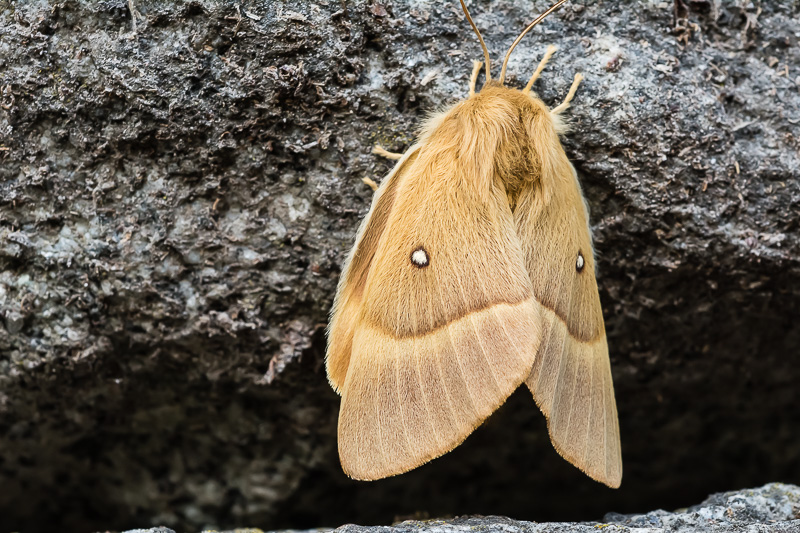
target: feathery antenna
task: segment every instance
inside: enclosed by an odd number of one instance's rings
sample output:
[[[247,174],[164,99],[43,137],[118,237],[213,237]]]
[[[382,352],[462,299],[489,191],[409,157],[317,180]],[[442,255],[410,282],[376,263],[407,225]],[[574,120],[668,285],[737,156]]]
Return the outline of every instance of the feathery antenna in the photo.
[[[490,56],[487,48],[483,38],[477,27],[473,21],[465,4],[464,0],[460,0],[463,11],[467,18],[474,31],[478,37],[483,50],[484,55],[485,59],[486,77],[486,82],[491,81],[490,66]]]
[[[521,40],[532,28],[538,24],[551,13],[561,7],[567,0],[560,0],[552,4],[550,8],[534,20],[517,38],[512,44],[507,53],[504,59],[499,80],[501,84],[504,82],[507,66],[511,52]],[[482,38],[481,41],[483,43]],[[462,1],[463,6],[463,0]]]

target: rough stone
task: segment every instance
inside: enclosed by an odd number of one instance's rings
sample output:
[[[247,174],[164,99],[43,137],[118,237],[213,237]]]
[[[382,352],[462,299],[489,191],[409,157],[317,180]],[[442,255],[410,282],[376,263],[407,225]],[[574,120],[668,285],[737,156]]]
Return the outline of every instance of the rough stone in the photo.
[[[476,531],[512,533],[595,533],[599,531],[614,533],[790,533],[800,531],[800,487],[792,485],[772,484],[759,489],[724,493],[714,495],[701,504],[682,510],[671,512],[660,510],[640,515],[607,514],[602,522],[576,523],[539,523],[520,521],[504,517],[465,517],[446,520],[408,521],[388,527],[376,527],[348,525],[336,529],[336,533],[468,533]]]
[[[492,516],[487,517],[475,516],[441,520],[409,520],[389,526],[371,526],[345,525],[335,529],[322,529],[308,530],[304,533],[331,531],[338,533],[467,533],[476,532],[531,533],[595,533],[599,531],[614,533],[794,533],[800,530],[800,486],[774,483],[757,489],[728,492],[712,495],[701,504],[672,512],[659,510],[637,515],[606,514],[602,522],[570,523],[539,523],[514,520],[506,517]],[[174,533],[161,527],[156,529],[128,531],[124,533]],[[262,533],[259,529],[237,529],[228,533]],[[296,530],[284,530],[279,533],[301,533]]]
[[[57,522],[72,531],[163,524],[183,531],[253,522],[273,528],[342,523],[387,523],[397,514],[498,514],[538,520],[582,520],[614,508],[623,513],[686,505],[714,491],[780,480],[800,482],[800,413],[796,405],[800,342],[800,154],[799,3],[706,0],[573,2],[526,37],[510,60],[510,84],[522,85],[549,42],[561,48],[535,88],[548,104],[560,102],[577,70],[587,76],[570,113],[572,132],[565,141],[591,207],[603,301],[621,422],[625,476],[619,492],[598,486],[564,463],[550,447],[540,413],[522,390],[457,450],[410,474],[369,485],[347,480],[337,465],[335,435],[337,400],[323,376],[324,330],[341,263],[372,195],[360,177],[381,178],[390,165],[368,154],[373,143],[403,151],[426,113],[465,97],[471,60],[481,53],[455,2],[365,0],[304,2],[249,0],[112,0],[76,2],[0,0],[0,487],[0,530],[43,530]],[[474,15],[496,58],[546,1],[470,2]]]

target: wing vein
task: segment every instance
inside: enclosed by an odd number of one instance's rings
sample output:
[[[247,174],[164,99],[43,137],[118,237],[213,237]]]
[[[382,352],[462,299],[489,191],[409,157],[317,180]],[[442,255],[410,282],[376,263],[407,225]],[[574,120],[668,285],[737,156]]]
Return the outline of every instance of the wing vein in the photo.
[[[373,405],[375,414],[376,426],[378,437],[379,451],[382,458],[382,463],[385,464],[386,460],[386,454],[384,448],[383,438],[382,423],[378,401],[377,387],[373,389],[372,397],[373,399]]]
[[[460,354],[457,351],[450,332],[449,324],[447,328],[448,339],[452,348],[460,369],[461,375],[464,382],[475,413],[478,413],[477,405],[470,386],[466,379],[466,376],[464,372]],[[466,294],[461,277],[459,274],[457,269],[454,269],[455,278],[462,298],[462,307],[466,301]],[[477,328],[475,325],[471,314],[468,316],[477,340],[485,359],[486,359],[485,351],[481,343]],[[497,381],[496,378],[492,377]]]
[[[491,364],[489,361],[489,357],[484,346],[479,334],[478,328],[474,320],[470,314],[470,321],[472,328],[475,333],[476,338],[482,354],[490,373],[492,376],[498,391],[502,394],[503,390]],[[492,313],[496,316],[496,310]]]
[[[453,354],[458,362],[458,368],[461,373],[461,378],[463,381],[472,406],[473,412],[478,413],[477,405],[475,402],[475,398],[472,394],[472,389],[466,379],[466,374],[464,374],[464,367],[461,363],[461,357],[456,349],[456,345],[453,341],[453,337],[450,332],[450,325],[448,324],[446,329],[447,331],[447,339],[453,349]],[[461,294],[461,305],[463,306],[466,300],[464,287],[457,269],[453,270],[455,274],[456,282],[458,285],[458,289]],[[470,324],[473,324],[473,329],[476,329],[472,321],[472,316],[468,315],[470,320]],[[480,349],[484,349],[482,345]],[[477,330],[475,334],[477,337]],[[480,339],[478,343],[480,346]]]
[[[418,341],[415,338],[414,345],[414,349],[415,365],[416,371],[420,385],[420,392],[423,399],[423,404],[429,420],[435,440],[441,447],[442,442],[437,429],[436,424],[433,423],[430,408],[428,404],[428,396],[422,385],[422,376],[419,361]]]
[[[395,388],[397,400],[397,404],[400,411],[400,417],[403,427],[403,431],[407,446],[407,450],[410,452],[412,448],[411,440],[409,436],[409,431],[405,416],[405,412],[402,406],[406,403],[400,395],[400,385],[399,371],[400,365],[395,363]]]
[[[477,326],[470,315],[471,323],[482,352],[485,361],[495,382],[499,393],[503,394],[503,388],[500,383],[494,370],[493,366],[490,362],[488,353],[487,353],[479,334]],[[509,335],[502,320],[501,321],[494,305],[489,308],[495,318],[502,328],[504,333],[509,340],[511,346],[517,346]],[[484,297],[488,299],[488,292],[484,278],[481,276],[477,276]],[[490,210],[490,216],[493,226],[497,226],[497,219]],[[459,286],[462,293],[462,298],[466,298],[463,286],[459,280]],[[515,350],[518,355],[520,354]]]
[[[584,464],[588,466],[589,451],[592,447],[589,441],[591,437],[590,436],[592,416],[593,415],[592,410],[594,406],[593,398],[594,399],[593,389],[596,365],[593,356],[590,362],[591,362],[591,375],[588,388],[589,396],[588,400],[589,404],[588,409],[585,411],[589,414],[587,416],[585,446],[584,459]]]
[[[470,317],[470,322],[481,350],[481,352],[491,375],[499,392],[502,394],[503,389],[489,360],[489,356],[481,339],[478,328],[471,314]],[[502,321],[498,317],[496,310],[492,309],[492,313],[505,331]]]
[[[503,389],[491,363],[490,364],[489,356],[482,342],[476,324],[470,315],[471,323],[482,352],[483,356],[499,392],[502,394]],[[504,322],[500,319],[495,307],[493,305],[490,309],[493,315],[502,328],[504,333],[509,340],[511,346],[516,346],[516,345],[507,332]],[[480,285],[485,297],[486,297],[488,292],[483,277],[479,276],[478,277]],[[465,297],[462,285],[461,289],[462,293],[462,297]],[[516,349],[515,353],[519,354]]]
[[[405,411],[403,407],[405,403],[400,396],[400,382],[399,371],[400,365],[398,362],[395,366],[395,382],[397,393],[397,403],[400,413],[400,417],[403,427],[404,434],[407,446],[407,451],[411,452],[412,448],[411,439],[409,435],[408,425],[406,419]],[[410,317],[415,329],[416,329],[418,321],[416,316],[413,312],[409,313]],[[412,360],[415,361],[416,351],[416,340],[412,340]]]
[[[562,369],[565,364],[569,364],[568,357],[564,357],[566,353],[569,339],[565,339],[563,344],[559,361],[559,371],[555,386],[553,388],[553,398],[551,402],[552,408],[552,416],[560,410],[556,408],[556,405],[561,405],[559,393],[562,387],[562,377],[563,379]],[[569,290],[569,302],[567,309],[571,309],[573,295],[575,291]],[[569,417],[567,420],[567,429],[569,426]],[[564,334],[568,336],[568,331]]]
[[[575,407],[575,403],[576,389],[578,378],[578,369],[576,368],[574,372],[573,385],[571,388],[571,392],[570,399],[568,403],[569,409],[566,426],[568,434],[570,426],[572,415],[574,411]],[[564,347],[564,351],[568,350],[567,349],[568,343],[565,342]],[[569,359],[569,354],[567,356]]]
[[[608,470],[609,462],[608,464],[607,443],[608,439],[607,438],[607,411],[606,407],[607,401],[607,395],[605,379],[605,373],[603,379],[603,429],[604,459],[604,470],[607,479],[609,474]]]
[[[447,333],[447,337],[450,344],[453,350],[453,353],[456,359],[461,377],[465,385],[465,389],[467,390],[468,396],[473,407],[473,412],[478,413],[476,402],[465,376],[461,359],[455,347],[450,330],[450,325],[446,329]],[[446,383],[444,387],[447,387]]]
[[[509,344],[513,347],[518,359],[524,361],[524,357],[522,353],[518,348],[512,337],[508,332],[506,325],[503,321],[499,319],[499,316],[496,310],[492,310],[495,316],[502,329],[504,334],[509,341]],[[498,381],[495,375],[495,382],[498,382]],[[492,369],[493,374],[494,376],[494,371]],[[531,371],[528,369],[528,373]],[[499,382],[498,386],[499,388]]]
[[[444,379],[444,375],[442,371],[441,357],[436,356],[436,365],[439,371],[439,376],[442,386],[446,393],[447,403],[450,408],[451,419],[454,423],[456,427],[460,426],[459,421],[456,415],[456,410],[452,398],[452,394],[449,389],[447,381]],[[450,336],[449,325],[445,327],[449,341],[452,347],[452,340]],[[435,290],[437,290],[437,295],[441,300],[441,295],[439,294],[438,287],[434,285]],[[431,302],[431,296],[429,291],[428,294],[429,309]]]
[[[414,354],[421,395],[423,399],[423,403],[428,416],[428,420],[431,426],[435,438],[439,446],[442,446],[442,441],[437,430],[436,425],[433,420],[430,408],[428,404],[428,397],[427,393],[422,385],[423,381],[422,373],[420,365],[420,352],[418,348],[419,341],[417,337],[414,340]],[[427,309],[431,309],[431,296],[430,291],[426,291],[428,303]],[[441,368],[439,374],[441,375]]]
[[[534,365],[539,365],[539,371],[537,376],[536,391],[540,391],[541,381],[545,373],[543,370],[545,362],[544,357],[553,334],[554,328],[554,319],[550,316],[545,338],[545,333],[543,332],[542,338],[539,349],[537,351],[537,359],[542,352],[542,358],[540,364],[534,359]],[[553,409],[553,404],[554,398],[551,398],[549,405],[550,405],[550,413],[547,413],[549,416]],[[556,385],[553,388],[553,396],[555,394]],[[543,401],[541,405],[545,405]]]

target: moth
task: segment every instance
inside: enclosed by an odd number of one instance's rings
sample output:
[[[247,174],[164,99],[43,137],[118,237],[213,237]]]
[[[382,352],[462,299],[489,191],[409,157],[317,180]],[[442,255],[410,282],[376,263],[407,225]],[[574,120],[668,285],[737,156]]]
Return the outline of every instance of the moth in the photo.
[[[567,131],[561,115],[568,107],[583,77],[578,73],[564,101],[552,110],[530,90],[556,48],[550,46],[524,90],[504,86],[508,58],[522,36],[567,0],[557,1],[522,32],[507,51],[498,80],[492,80],[489,52],[463,1],[461,6],[480,42],[485,56],[485,84],[478,93],[474,88],[483,63],[474,61],[468,98],[427,120],[416,142],[403,155],[375,149],[398,162],[379,187],[343,268],[329,323],[326,368],[331,385],[341,396],[338,430],[339,456],[346,475],[359,480],[374,480],[407,472],[455,448],[524,382],[547,420],[554,448],[567,460],[594,479],[615,488],[621,484],[622,468],[618,421],[603,317],[595,275],[595,261],[586,205],[576,173],[558,138]]]

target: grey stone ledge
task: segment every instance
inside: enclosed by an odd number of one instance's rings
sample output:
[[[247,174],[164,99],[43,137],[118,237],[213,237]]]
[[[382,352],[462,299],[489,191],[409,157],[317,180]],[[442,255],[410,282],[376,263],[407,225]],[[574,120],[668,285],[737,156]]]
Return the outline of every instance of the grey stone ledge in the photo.
[[[759,488],[714,494],[698,505],[672,512],[658,510],[643,514],[624,515],[613,513],[606,514],[603,522],[591,523],[577,523],[563,522],[543,523],[520,521],[498,516],[475,516],[441,520],[407,521],[388,526],[363,526],[348,524],[335,529],[325,529],[305,530],[309,532],[335,531],[341,533],[472,533],[488,532],[509,533],[707,533],[800,533],[800,487],[790,484],[772,483]],[[147,530],[132,530],[124,533],[175,533],[165,527]],[[238,529],[228,533],[263,533],[258,529]],[[295,530],[285,530],[281,533],[295,533]],[[202,533],[212,533],[211,529]]]

